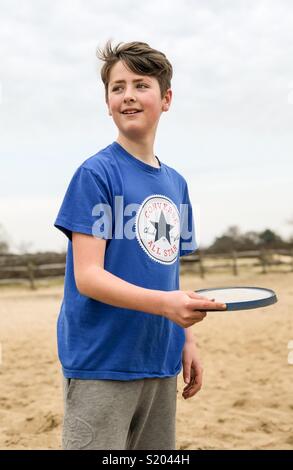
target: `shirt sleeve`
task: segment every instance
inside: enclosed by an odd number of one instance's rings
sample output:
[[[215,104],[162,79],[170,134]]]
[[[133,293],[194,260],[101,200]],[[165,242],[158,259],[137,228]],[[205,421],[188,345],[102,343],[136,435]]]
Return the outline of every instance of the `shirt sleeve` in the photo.
[[[78,232],[106,239],[112,238],[112,202],[111,189],[108,187],[106,179],[87,168],[82,166],[77,169],[72,178],[66,192],[61,206],[54,224],[55,227],[60,230],[67,236],[70,241],[72,240],[72,232]]]
[[[185,256],[192,253],[196,251],[197,248],[194,222],[193,211],[189,196],[188,188],[186,183],[182,203],[180,207],[180,257]]]

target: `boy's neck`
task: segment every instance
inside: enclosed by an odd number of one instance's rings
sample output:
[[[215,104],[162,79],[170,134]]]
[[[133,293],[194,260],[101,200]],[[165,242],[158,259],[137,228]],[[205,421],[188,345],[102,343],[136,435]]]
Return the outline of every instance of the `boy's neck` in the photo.
[[[136,158],[140,160],[149,165],[159,168],[159,165],[158,161],[155,157],[153,150],[153,145],[154,141],[146,141],[134,142],[130,140],[123,136],[119,135],[116,141],[118,143],[129,153]]]

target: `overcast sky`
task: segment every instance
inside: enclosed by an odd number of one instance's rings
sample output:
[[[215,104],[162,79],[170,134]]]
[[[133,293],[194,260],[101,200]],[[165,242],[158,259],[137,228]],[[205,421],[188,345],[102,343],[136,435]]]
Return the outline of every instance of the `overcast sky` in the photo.
[[[158,130],[154,149],[161,161],[173,167],[186,178],[195,212],[198,242],[204,247],[231,225],[238,225],[242,231],[272,228],[286,239],[293,231],[287,220],[293,218],[293,2],[281,0],[167,0],[140,2],[129,0],[0,0],[0,219],[14,252],[24,243],[30,244],[30,251],[66,249],[66,239],[53,225],[68,184],[76,168],[87,158],[117,139],[117,131],[104,102],[104,90],[99,74],[101,65],[95,55],[96,48],[103,46],[109,38],[115,43],[136,40],[146,42],[165,53],[173,65],[174,77],[172,81],[173,99],[169,112],[162,115]]]

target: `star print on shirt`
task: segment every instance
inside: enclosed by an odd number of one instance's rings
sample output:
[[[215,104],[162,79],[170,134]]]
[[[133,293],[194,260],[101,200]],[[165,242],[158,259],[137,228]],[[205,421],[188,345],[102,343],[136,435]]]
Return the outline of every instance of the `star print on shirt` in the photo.
[[[160,238],[165,237],[171,246],[170,237],[170,232],[174,226],[170,224],[167,223],[164,215],[162,211],[161,211],[160,215],[159,222],[152,222],[151,220],[151,224],[156,228],[155,242],[159,240]]]

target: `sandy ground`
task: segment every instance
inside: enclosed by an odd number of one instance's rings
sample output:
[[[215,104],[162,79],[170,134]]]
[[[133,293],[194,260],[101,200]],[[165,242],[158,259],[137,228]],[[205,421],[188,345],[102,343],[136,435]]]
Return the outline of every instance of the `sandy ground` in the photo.
[[[193,327],[198,343],[204,367],[204,386],[196,396],[186,401],[180,396],[184,386],[181,373],[178,384],[177,419],[177,449],[293,449],[293,366],[288,361],[288,342],[293,339],[293,273],[242,274],[238,278],[222,274],[212,274],[202,281],[198,276],[184,275],[181,279],[181,289],[192,289],[230,285],[257,285],[275,289],[280,300],[276,305],[262,309],[230,313],[210,313],[203,322]],[[60,449],[61,424],[63,410],[60,369],[57,357],[55,329],[63,290],[62,285],[41,287],[36,291],[30,291],[24,287],[0,289],[0,339],[2,354],[0,369],[0,449]]]

